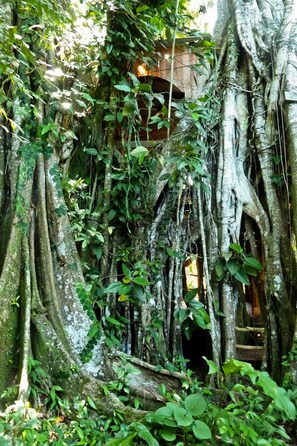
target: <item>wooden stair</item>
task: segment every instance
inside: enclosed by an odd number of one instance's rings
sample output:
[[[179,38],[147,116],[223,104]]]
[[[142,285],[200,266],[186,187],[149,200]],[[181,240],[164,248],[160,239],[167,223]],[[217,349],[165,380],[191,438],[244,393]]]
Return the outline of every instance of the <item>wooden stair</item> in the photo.
[[[263,325],[262,327],[257,326],[255,327],[246,326],[248,327],[235,327],[236,331],[238,332],[251,334],[255,344],[236,344],[237,359],[244,361],[251,362],[255,362],[262,361],[264,350],[263,341],[264,329]]]

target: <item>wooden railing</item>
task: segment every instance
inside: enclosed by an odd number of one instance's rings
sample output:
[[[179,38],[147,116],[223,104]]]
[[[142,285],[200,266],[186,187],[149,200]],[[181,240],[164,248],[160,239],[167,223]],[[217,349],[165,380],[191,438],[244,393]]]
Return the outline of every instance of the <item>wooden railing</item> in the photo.
[[[261,361],[263,356],[264,350],[264,345],[257,345],[257,341],[262,344],[264,332],[264,327],[252,327],[248,326],[246,327],[235,327],[237,332],[248,333],[253,333],[260,336],[259,340],[255,337],[255,345],[243,344],[236,344],[237,354],[237,359],[245,361]]]

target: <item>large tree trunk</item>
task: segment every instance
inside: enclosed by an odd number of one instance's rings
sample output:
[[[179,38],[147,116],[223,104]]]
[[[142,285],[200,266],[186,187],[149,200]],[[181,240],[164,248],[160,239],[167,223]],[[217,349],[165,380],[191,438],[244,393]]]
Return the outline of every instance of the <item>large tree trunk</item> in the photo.
[[[294,191],[296,186],[294,152],[295,136],[292,131],[294,120],[294,103],[288,103],[284,89],[292,92],[292,62],[288,64],[288,54],[293,61],[296,35],[295,31],[296,25],[293,10],[294,2],[275,2],[269,5],[254,1],[248,2],[234,0],[228,3],[228,7],[221,15],[221,23],[227,31],[217,30],[217,37],[225,54],[221,56],[221,77],[223,84],[222,120],[219,127],[221,136],[217,157],[219,178],[218,187],[217,216],[220,220],[219,232],[221,236],[219,250],[226,250],[229,242],[241,243],[240,230],[244,213],[251,217],[254,231],[261,233],[258,241],[263,247],[263,261],[265,272],[265,299],[262,306],[267,344],[267,366],[275,378],[280,379],[282,375],[281,358],[288,353],[292,345],[296,315],[296,259],[293,242],[295,238],[295,222]],[[222,284],[222,305],[226,316],[225,341],[227,358],[234,354],[236,291],[228,281]],[[221,213],[226,207],[229,213]],[[253,246],[248,247],[253,253]]]
[[[278,381],[282,376],[281,359],[292,347],[296,324],[296,259],[294,246],[296,234],[296,112],[294,92],[296,35],[291,16],[292,2],[275,1],[270,3],[234,0],[228,3],[222,35],[218,37],[222,53],[202,101],[198,101],[199,113],[192,113],[191,104],[176,130],[167,143],[151,149],[142,162],[132,156],[133,144],[139,145],[139,111],[135,94],[128,102],[132,113],[115,86],[124,79],[116,74],[105,76],[103,68],[90,91],[93,95],[85,115],[79,108],[73,116],[59,108],[51,96],[58,88],[58,81],[45,82],[43,65],[27,73],[18,65],[23,53],[8,61],[15,71],[4,73],[3,82],[8,112],[0,115],[0,203],[1,209],[0,300],[2,307],[0,318],[0,392],[14,381],[20,382],[19,393],[25,398],[28,386],[28,359],[31,354],[41,361],[51,382],[60,383],[67,393],[97,393],[100,407],[109,414],[115,406],[124,408],[116,398],[104,399],[101,393],[104,381],[114,378],[113,361],[105,345],[112,345],[139,358],[135,364],[142,372],[145,399],[157,392],[153,369],[144,361],[159,364],[182,359],[182,328],[175,311],[184,308],[183,265],[188,255],[202,256],[203,278],[199,285],[200,299],[205,301],[209,313],[214,361],[218,364],[236,355],[236,327],[245,289],[229,272],[218,282],[216,275],[216,264],[233,243],[245,245],[247,251],[263,261],[265,289],[260,296],[265,328],[268,369]],[[103,61],[124,74],[131,69],[136,56],[118,61],[123,43],[111,35]],[[75,200],[64,185],[68,175],[74,179],[89,177],[88,193]],[[142,287],[140,294],[115,296],[107,287],[115,282],[130,284],[136,278]],[[2,12],[19,34],[25,33],[23,10],[12,11],[8,1]],[[91,230],[88,244],[84,245],[80,236],[76,247],[71,226],[76,232],[75,219],[85,211],[81,233]],[[122,31],[123,11],[108,15],[114,31]],[[132,377],[131,384],[139,394],[140,381]],[[73,82],[67,78],[66,87],[74,93]],[[48,64],[59,63],[52,54]],[[8,27],[2,27],[6,37],[11,32]],[[36,49],[45,59],[43,48]],[[78,142],[73,136],[74,123]],[[169,385],[176,386],[176,376]],[[64,193],[70,214],[69,222]],[[127,411],[127,418],[136,414]],[[110,41],[115,54],[110,53]]]

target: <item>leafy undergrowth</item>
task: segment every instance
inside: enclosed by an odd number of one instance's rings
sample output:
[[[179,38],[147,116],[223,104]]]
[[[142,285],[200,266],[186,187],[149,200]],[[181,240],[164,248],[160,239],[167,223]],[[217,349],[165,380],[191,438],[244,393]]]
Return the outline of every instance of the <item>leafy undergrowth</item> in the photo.
[[[32,408],[29,403],[9,406],[0,416],[0,446],[39,445],[53,445],[126,446],[130,445],[149,446],[188,446],[203,445],[272,446],[293,444],[293,438],[296,427],[296,413],[297,391],[279,387],[266,372],[255,370],[250,364],[234,360],[225,362],[221,373],[211,361],[207,361],[210,368],[210,373],[215,373],[220,384],[215,389],[205,386],[194,380],[179,395],[167,393],[164,385],[160,390],[167,400],[166,404],[153,412],[147,413],[141,421],[126,424],[123,415],[120,411],[115,411],[112,418],[108,418],[99,413],[93,400],[89,397],[85,400],[78,399],[71,402],[62,398],[62,389],[58,386],[46,387],[42,370],[36,360],[31,375],[32,385],[31,396],[37,408]],[[2,395],[7,401],[14,389],[10,389]],[[123,388],[120,384],[117,388],[118,397]]]

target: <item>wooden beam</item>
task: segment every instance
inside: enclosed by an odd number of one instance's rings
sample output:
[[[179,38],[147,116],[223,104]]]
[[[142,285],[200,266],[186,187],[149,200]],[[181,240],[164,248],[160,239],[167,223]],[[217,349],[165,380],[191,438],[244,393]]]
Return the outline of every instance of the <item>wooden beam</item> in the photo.
[[[252,327],[246,326],[248,327],[235,327],[236,332],[237,331],[246,332],[253,332],[264,333],[264,327]]]
[[[246,350],[263,350],[264,348],[264,346],[245,345],[240,344],[236,344],[236,348]]]

